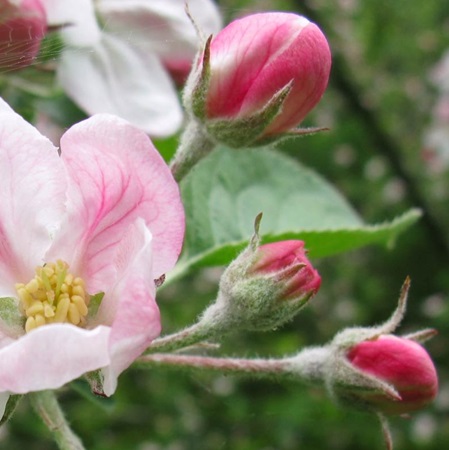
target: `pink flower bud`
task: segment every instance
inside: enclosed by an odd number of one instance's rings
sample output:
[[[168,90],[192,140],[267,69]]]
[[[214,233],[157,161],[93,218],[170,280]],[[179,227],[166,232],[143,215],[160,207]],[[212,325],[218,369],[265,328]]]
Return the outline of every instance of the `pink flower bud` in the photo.
[[[393,386],[401,398],[396,401],[390,397],[371,393],[367,391],[361,391],[357,394],[360,400],[368,404],[378,411],[387,414],[404,414],[421,408],[433,400],[438,392],[438,382],[436,370],[430,356],[422,346],[412,340],[391,335],[384,335],[374,340],[366,340],[356,345],[348,352],[347,357],[354,367],[365,373],[375,377]]]
[[[250,273],[255,274],[269,276],[282,286],[282,298],[289,299],[304,295],[306,292],[309,296],[316,293],[319,289],[321,282],[321,278],[318,273],[307,259],[303,241],[295,240],[288,240],[263,245],[257,250],[258,258],[255,264],[251,266]]]
[[[47,32],[47,23],[46,14],[40,0],[23,0],[18,2],[6,1],[0,7],[0,69],[5,70],[13,70],[25,67],[32,63],[39,51],[41,41]]]
[[[202,320],[207,327],[220,330],[241,329],[259,331],[266,331],[282,325],[292,319],[319,289],[321,278],[306,257],[302,241],[285,241],[258,246],[258,237],[252,240],[247,248],[231,263],[222,276],[217,301],[207,309],[203,315]]]
[[[331,63],[331,54],[326,38],[317,26],[304,17],[290,13],[272,12],[251,15],[232,22],[214,37],[206,50],[200,63],[203,67],[198,68],[202,73],[192,91],[193,114],[206,122],[208,131],[218,140],[237,147],[262,142],[290,131],[300,123],[311,109],[318,103],[327,86]],[[189,93],[186,97],[189,104]]]

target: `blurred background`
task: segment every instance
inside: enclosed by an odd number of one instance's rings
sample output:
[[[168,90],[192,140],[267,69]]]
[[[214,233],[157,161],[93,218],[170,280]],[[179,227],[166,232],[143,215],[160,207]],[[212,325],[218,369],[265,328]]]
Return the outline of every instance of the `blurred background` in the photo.
[[[449,441],[449,206],[449,2],[442,0],[290,0],[218,0],[226,23],[236,17],[263,10],[296,11],[317,23],[328,37],[334,57],[330,86],[321,102],[303,125],[329,127],[331,131],[285,143],[281,149],[322,174],[345,195],[369,224],[391,219],[411,207],[421,208],[423,216],[419,223],[400,236],[394,248],[371,247],[315,262],[324,280],[321,291],[305,311],[285,327],[266,334],[244,333],[229,336],[223,344],[222,354],[233,356],[279,356],[293,353],[303,346],[325,344],[342,328],[354,325],[373,325],[386,319],[395,307],[401,285],[407,274],[413,279],[407,315],[399,332],[404,334],[428,327],[436,328],[440,334],[426,345],[437,365],[440,381],[440,393],[434,404],[408,418],[394,417],[391,424],[396,449],[442,450]],[[148,370],[132,369],[121,375],[118,392],[112,399],[87,400],[89,388],[82,382],[76,382],[61,391],[61,402],[75,431],[82,436],[87,448],[93,450],[213,450],[382,449],[383,443],[377,422],[372,416],[341,409],[334,405],[324,392],[295,384],[282,384],[240,378],[179,372],[166,369]],[[166,334],[192,323],[216,293],[221,269],[211,269],[193,275],[161,291],[158,298]],[[24,399],[12,420],[0,430],[0,449],[57,449],[50,436]],[[63,100],[69,119],[74,122],[83,116],[67,99]],[[155,142],[167,155],[175,150],[176,138]],[[32,102],[17,92],[16,105],[22,105],[25,116]]]

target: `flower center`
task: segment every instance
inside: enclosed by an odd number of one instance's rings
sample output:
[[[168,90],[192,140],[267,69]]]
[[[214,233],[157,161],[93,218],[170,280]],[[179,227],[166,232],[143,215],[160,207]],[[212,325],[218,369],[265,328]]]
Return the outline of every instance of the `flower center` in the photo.
[[[20,300],[22,312],[26,317],[25,329],[27,333],[40,326],[51,323],[69,323],[80,326],[85,325],[88,306],[90,298],[86,291],[83,279],[68,272],[69,266],[66,262],[59,260],[55,263],[48,263],[35,269],[36,276],[26,284],[19,283],[15,285]]]

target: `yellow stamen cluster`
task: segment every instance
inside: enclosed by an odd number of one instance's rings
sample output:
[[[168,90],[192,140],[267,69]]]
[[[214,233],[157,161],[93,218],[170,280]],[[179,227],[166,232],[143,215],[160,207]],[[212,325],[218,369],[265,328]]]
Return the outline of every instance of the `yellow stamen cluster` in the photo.
[[[68,272],[69,266],[66,262],[59,260],[55,263],[48,263],[35,269],[36,276],[26,284],[20,283],[15,284],[21,304],[22,313],[26,316],[25,330],[28,332],[40,326],[51,323],[69,323],[80,326],[84,325],[88,311],[89,297],[86,291],[83,279],[75,276]]]

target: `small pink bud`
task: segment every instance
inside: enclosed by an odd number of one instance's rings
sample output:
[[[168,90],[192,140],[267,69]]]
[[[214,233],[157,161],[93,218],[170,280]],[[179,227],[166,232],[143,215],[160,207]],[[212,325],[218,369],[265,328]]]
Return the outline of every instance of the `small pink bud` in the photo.
[[[278,283],[283,286],[282,293],[283,298],[288,299],[300,296],[305,294],[312,295],[318,291],[321,283],[321,278],[318,273],[307,259],[303,241],[295,240],[289,240],[266,244],[259,247],[257,252],[258,258],[248,271],[253,274],[269,276]]]
[[[263,245],[259,247],[257,234],[248,247],[229,265],[222,276],[217,301],[206,310],[202,319],[209,327],[222,330],[241,329],[260,331],[270,330],[291,320],[298,312],[317,292],[320,286],[321,278],[306,257],[302,241],[286,241]]]
[[[47,32],[47,23],[46,14],[40,0],[24,0],[17,2],[9,1],[3,2],[0,8],[0,69],[5,70],[16,70],[30,65],[36,57],[39,51],[41,41]]]
[[[234,21],[217,34],[206,47],[197,70],[196,87],[186,89],[186,107],[191,106],[194,115],[205,123],[207,129],[214,139],[232,146],[259,145],[278,138],[294,129],[320,100],[327,86],[331,63],[331,54],[326,38],[317,26],[304,17],[292,13],[270,12],[251,15]]]
[[[391,335],[384,335],[374,340],[367,340],[359,343],[349,350],[347,357],[354,367],[389,384],[396,389],[400,397],[397,401],[387,396],[361,391],[357,394],[360,400],[368,404],[378,411],[387,414],[404,414],[421,408],[432,401],[436,396],[438,389],[438,382],[436,370],[430,356],[422,346],[412,340]]]

